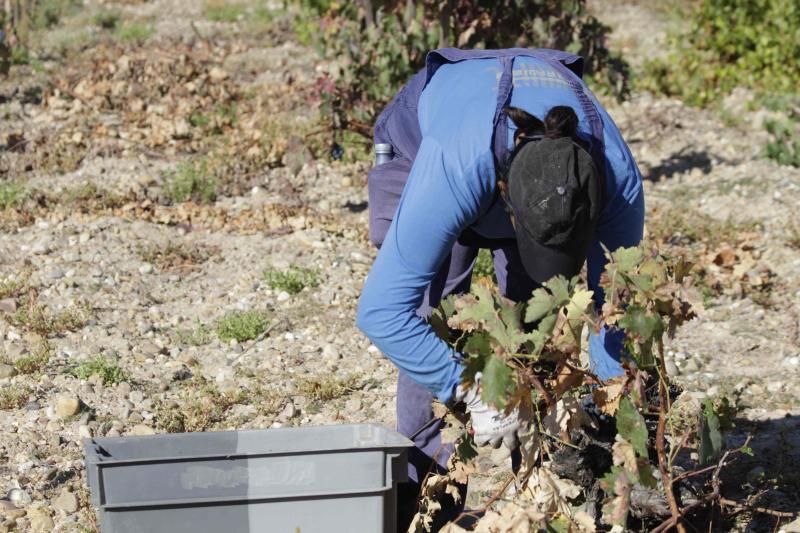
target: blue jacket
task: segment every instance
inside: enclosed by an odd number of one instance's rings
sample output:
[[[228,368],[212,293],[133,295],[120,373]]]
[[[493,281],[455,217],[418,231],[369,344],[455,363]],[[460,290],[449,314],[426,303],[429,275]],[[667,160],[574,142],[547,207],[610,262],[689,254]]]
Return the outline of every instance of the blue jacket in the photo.
[[[451,347],[436,336],[429,324],[415,314],[426,289],[462,232],[469,227],[486,238],[514,238],[513,226],[496,199],[496,180],[492,141],[492,122],[497,104],[497,87],[503,67],[497,58],[467,60],[440,66],[423,90],[418,103],[418,117],[422,140],[391,225],[367,280],[358,306],[357,325],[396,366],[445,402],[450,399],[463,369]],[[610,249],[638,244],[643,234],[644,204],[641,175],[616,125],[581,81],[581,87],[599,112],[603,133],[607,202],[588,255],[588,281],[598,303],[602,297],[597,285],[605,264],[601,243]],[[577,76],[557,70],[539,58],[518,56],[513,59],[513,87],[510,104],[542,119],[553,105],[570,105],[579,116],[579,135],[589,141],[591,135],[585,114],[567,81],[580,80]],[[589,349],[595,372],[604,379],[620,373],[621,336],[603,330],[591,336]],[[508,145],[512,149],[514,126],[509,120]]]

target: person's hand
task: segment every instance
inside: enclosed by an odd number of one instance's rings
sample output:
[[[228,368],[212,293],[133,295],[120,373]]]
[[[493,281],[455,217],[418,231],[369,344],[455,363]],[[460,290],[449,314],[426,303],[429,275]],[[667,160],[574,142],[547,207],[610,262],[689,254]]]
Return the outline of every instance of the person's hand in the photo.
[[[477,373],[475,379],[475,383],[468,389],[457,387],[455,396],[457,400],[465,403],[467,412],[470,414],[475,442],[479,447],[489,444],[494,448],[498,448],[502,443],[512,451],[519,446],[519,435],[524,432],[526,428],[520,416],[519,409],[515,408],[507,415],[483,402],[480,397],[480,385],[481,373]]]

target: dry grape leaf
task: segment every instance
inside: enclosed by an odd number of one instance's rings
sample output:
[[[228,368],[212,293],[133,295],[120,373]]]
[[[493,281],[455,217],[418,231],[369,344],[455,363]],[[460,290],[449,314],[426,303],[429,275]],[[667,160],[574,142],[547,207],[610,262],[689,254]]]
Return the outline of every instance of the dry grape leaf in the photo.
[[[607,415],[614,416],[618,410],[623,393],[624,387],[624,383],[620,382],[615,382],[596,388],[592,392],[592,396],[595,403],[602,412]]]
[[[572,397],[566,397],[559,400],[548,412],[542,420],[542,425],[547,432],[552,435],[559,435],[562,431],[566,432],[584,426],[593,426],[592,420],[584,410],[579,399]]]
[[[564,393],[580,385],[583,381],[583,374],[565,365],[563,365],[556,379],[556,385],[554,391],[554,396],[559,399]]]
[[[531,504],[536,511],[547,514],[554,513],[570,514],[571,510],[568,500],[574,499],[580,496],[582,492],[581,488],[570,480],[561,478],[544,466],[533,470],[528,480],[526,490],[522,491],[520,495],[521,499]]]
[[[599,484],[606,494],[610,495],[606,500],[603,506],[603,521],[608,524],[613,524],[622,526],[626,526],[632,488],[632,484],[625,471],[621,466],[615,465],[602,479]]]

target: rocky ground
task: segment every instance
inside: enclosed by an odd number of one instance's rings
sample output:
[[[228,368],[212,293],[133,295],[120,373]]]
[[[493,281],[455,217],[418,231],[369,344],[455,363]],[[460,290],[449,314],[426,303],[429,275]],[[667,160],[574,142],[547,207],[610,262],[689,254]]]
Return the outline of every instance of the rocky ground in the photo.
[[[200,2],[157,1],[117,7],[123,18],[146,24],[151,33],[140,43],[115,44],[130,61],[155,61],[159,54],[186,54],[199,82],[216,80],[229,94],[240,94],[238,118],[171,120],[169,113],[187,101],[210,108],[226,96],[193,88],[169,101],[152,102],[155,87],[145,87],[133,101],[137,81],[124,76],[125,62],[118,55],[102,64],[112,75],[92,75],[95,85],[80,87],[70,81],[69,67],[45,61],[41,70],[17,66],[2,84],[2,170],[22,187],[14,204],[0,198],[0,488],[0,531],[94,531],[80,446],[82,438],[172,431],[368,422],[394,423],[395,370],[354,326],[356,300],[375,253],[367,240],[366,163],[317,161],[291,137],[308,129],[314,112],[303,102],[318,60],[312,51],[295,43],[280,16],[268,17],[268,31],[253,26],[257,13],[246,12],[229,20],[209,12]],[[731,444],[753,432],[756,455],[737,466],[728,482],[744,494],[764,490],[767,503],[782,510],[798,510],[800,450],[800,228],[795,206],[800,202],[800,172],[760,158],[762,114],[746,110],[747,94],[738,93],[724,104],[731,119],[644,94],[607,107],[625,135],[646,178],[649,238],[699,261],[707,308],[672,341],[670,367],[695,397],[728,395],[741,409]],[[217,199],[207,203],[174,202],[175,177],[203,157],[232,178],[219,182]],[[612,3],[600,15],[617,28],[614,41],[633,54],[656,33],[644,31],[650,13],[643,4]],[[232,146],[251,143],[257,150],[232,167],[223,142],[205,143],[215,120]],[[486,471],[473,482],[469,501],[476,506],[492,489],[497,471],[486,458]],[[92,28],[81,53],[69,56],[78,69],[110,39]],[[116,81],[126,100],[112,106]],[[151,120],[159,105],[166,109],[161,122]],[[291,279],[275,280],[275,273],[288,271]],[[47,79],[63,80],[54,92]],[[61,30],[68,47],[72,30]],[[279,124],[270,130],[258,118]]]

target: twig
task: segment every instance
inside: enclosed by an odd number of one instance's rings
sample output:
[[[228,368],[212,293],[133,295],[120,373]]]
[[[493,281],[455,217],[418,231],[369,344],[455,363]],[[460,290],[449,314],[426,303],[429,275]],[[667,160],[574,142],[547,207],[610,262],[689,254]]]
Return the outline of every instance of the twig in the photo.
[[[529,371],[528,376],[531,382],[537,390],[543,397],[545,402],[548,409],[553,406],[553,400],[549,392],[545,389],[543,385],[536,375]]]
[[[498,491],[496,491],[493,495],[480,510],[468,511],[463,512],[459,515],[452,522],[457,524],[461,519],[470,516],[475,516],[487,512],[493,503],[502,496],[502,495],[516,478],[513,474],[509,478]]]
[[[749,506],[720,496],[719,501],[720,505],[731,507],[737,510],[748,510],[782,518],[794,518],[795,514],[794,513],[778,511],[760,506]]]
[[[656,437],[656,445],[659,469],[661,476],[665,495],[670,508],[672,525],[675,525],[680,533],[686,533],[686,530],[682,523],[683,516],[676,501],[672,486],[673,483],[664,446],[665,440],[665,433],[667,414],[667,404],[668,392],[663,378],[659,378],[659,416]],[[659,357],[659,365],[664,377],[667,374],[663,357]]]
[[[254,339],[250,345],[239,354],[233,362],[236,363],[246,354],[257,344],[266,338],[269,333],[276,327],[283,322],[283,319],[280,319],[269,325],[265,331],[261,333],[258,337]]]
[[[581,374],[589,378],[597,384],[601,386],[604,385],[603,381],[598,378],[595,374],[587,370],[582,369],[573,365],[565,360],[564,365],[572,370]]]
[[[702,498],[678,511],[680,516],[676,519],[675,515],[663,522],[650,532],[653,533],[661,533],[676,525],[680,529],[679,520],[686,514],[708,503],[716,500],[720,500],[720,482],[719,475],[722,469],[726,464],[727,459],[731,454],[740,452],[747,447],[752,437],[748,436],[744,444],[738,448],[726,451],[717,464],[713,466],[712,483],[713,491]],[[672,488],[669,484],[667,494],[672,494]]]

